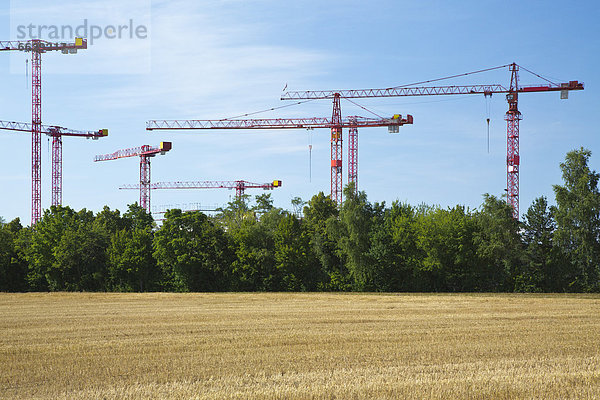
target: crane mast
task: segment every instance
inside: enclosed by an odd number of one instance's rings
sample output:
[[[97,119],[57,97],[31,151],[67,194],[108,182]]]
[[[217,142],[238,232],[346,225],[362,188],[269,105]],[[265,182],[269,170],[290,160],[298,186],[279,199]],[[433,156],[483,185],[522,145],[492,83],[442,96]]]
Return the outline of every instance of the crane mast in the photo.
[[[342,204],[342,188],[343,182],[342,169],[342,124],[340,100],[339,94],[333,98],[333,107],[331,133],[331,199],[338,204]]]
[[[349,140],[348,147],[348,182],[354,184],[355,190],[358,190],[358,128],[356,124],[354,117],[349,118],[350,121],[348,139]]]
[[[507,202],[513,209],[513,218],[519,219],[519,172],[520,166],[519,143],[519,122],[522,118],[521,114],[518,109],[518,67],[515,63],[510,66],[511,72],[511,81],[510,90],[506,97],[509,108],[505,115],[505,119],[507,122]]]

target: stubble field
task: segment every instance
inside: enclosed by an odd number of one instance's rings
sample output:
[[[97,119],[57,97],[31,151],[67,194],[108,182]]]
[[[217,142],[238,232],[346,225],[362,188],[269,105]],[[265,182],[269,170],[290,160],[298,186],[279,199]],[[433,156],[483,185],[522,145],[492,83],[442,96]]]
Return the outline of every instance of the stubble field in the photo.
[[[275,294],[58,294],[0,294],[0,398],[97,399],[249,399],[361,399],[366,398],[469,399],[600,399],[600,295],[467,295]]]

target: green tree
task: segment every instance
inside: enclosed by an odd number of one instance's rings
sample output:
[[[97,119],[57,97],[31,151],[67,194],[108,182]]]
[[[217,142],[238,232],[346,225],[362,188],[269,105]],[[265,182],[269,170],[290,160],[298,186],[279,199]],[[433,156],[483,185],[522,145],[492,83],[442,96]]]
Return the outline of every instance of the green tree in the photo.
[[[182,213],[181,210],[176,209],[167,211],[162,226],[154,235],[154,256],[165,277],[165,286],[170,290],[199,292],[212,291],[221,291],[227,289],[227,275],[231,259],[226,236],[221,228],[217,226],[203,213],[196,211]]]
[[[555,185],[554,189],[557,205],[555,215],[557,226],[555,237],[556,243],[567,256],[571,267],[567,274],[568,285],[567,290],[574,291],[600,291],[600,195],[598,187],[599,174],[589,168],[588,163],[592,153],[588,150],[582,148],[567,153],[565,161],[560,164],[564,185]]]
[[[318,284],[319,290],[345,291],[350,289],[350,281],[347,270],[337,249],[338,216],[339,212],[336,203],[331,200],[329,196],[325,196],[323,192],[319,192],[317,195],[313,196],[304,208],[303,228],[307,233],[311,252],[316,257],[323,275]]]
[[[511,291],[515,290],[515,278],[518,274],[524,258],[523,247],[519,234],[519,222],[512,217],[512,207],[503,200],[492,195],[486,194],[480,210],[474,214],[477,225],[477,229],[474,235],[474,240],[478,262],[478,267],[475,273],[477,285],[475,290],[492,292]]]
[[[369,235],[369,240],[370,246],[368,251],[368,255],[373,264],[372,279],[373,290],[380,291],[393,291],[400,287],[402,278],[398,275],[399,269],[399,253],[400,249],[394,243],[392,237],[392,232],[390,228],[390,210],[383,207],[375,207],[372,219]]]
[[[293,213],[296,217],[300,218],[302,213],[303,207],[305,206],[306,202],[301,199],[303,198],[299,197],[296,197],[292,198],[291,203],[293,209]]]
[[[422,257],[420,250],[417,246],[418,226],[417,220],[418,216],[417,210],[409,205],[395,201],[390,208],[386,209],[381,216],[378,211],[374,216],[373,224],[370,235],[371,244],[369,252],[374,264],[374,287],[380,291],[407,291],[426,290],[419,277],[419,268],[417,268]]]
[[[255,220],[256,216],[253,210],[249,206],[249,195],[244,194],[240,198],[236,198],[228,203],[227,207],[218,209],[218,213],[214,219],[228,232],[232,232],[240,228],[245,221],[251,220]]]
[[[106,250],[109,238],[104,231],[93,225],[92,219],[87,218],[93,213],[89,212],[77,225],[66,229],[54,250],[54,261],[47,276],[51,289],[56,290],[79,291],[101,291],[106,290]]]
[[[112,235],[121,230],[126,228],[130,228],[131,224],[122,217],[119,210],[112,211],[108,206],[104,206],[102,211],[96,214],[94,224],[104,230],[107,234]]]
[[[27,248],[26,254],[29,265],[28,280],[32,290],[105,290],[106,266],[106,248],[108,244],[109,237],[105,230],[94,224],[94,216],[92,212],[84,209],[78,212],[68,207],[52,206],[50,210],[46,210],[43,217],[35,226],[31,233],[30,244]]]
[[[425,274],[429,283],[429,290],[438,291],[473,291],[477,286],[477,278],[474,271],[477,264],[476,251],[474,243],[474,235],[476,231],[475,221],[462,205],[448,210],[438,208],[432,209],[421,216],[417,244],[424,256],[419,266]]]
[[[156,283],[160,278],[155,260],[153,257],[153,232],[148,228],[134,228],[130,230],[123,229],[112,235],[110,244],[107,250],[108,262],[108,271],[111,288],[114,290],[131,292],[132,291],[141,292],[157,289]]]
[[[149,213],[142,207],[136,202],[134,204],[130,204],[127,211],[123,215],[123,220],[127,228],[132,229],[149,229],[155,226],[154,220],[151,214]]]
[[[255,211],[262,214],[267,212],[273,209],[273,201],[271,197],[271,193],[267,193],[255,196],[255,206],[253,207],[254,211]]]
[[[53,266],[55,262],[55,256],[54,251],[60,242],[63,236],[68,229],[73,229],[77,224],[77,216],[75,211],[69,207],[56,207],[52,206],[50,210],[46,210],[41,220],[37,222],[32,232],[30,240],[30,244],[27,248],[26,256],[29,265],[28,280],[30,288],[35,291],[56,290],[64,290],[64,285],[62,279],[58,282],[58,275]]]
[[[565,256],[561,252],[559,247],[554,245],[554,235],[556,228],[556,223],[554,217],[555,209],[548,206],[547,199],[543,196],[534,200],[524,216],[522,235],[526,250],[527,259],[522,272],[517,278],[521,286],[517,290],[533,292],[542,291],[557,292],[564,291],[567,284],[565,280],[565,273],[563,269],[566,264]]]
[[[242,221],[238,229],[228,230],[232,243],[232,250],[236,256],[232,266],[232,289],[246,291],[262,291],[281,290],[279,276],[275,266],[275,233],[283,215],[282,209],[274,208],[262,215],[260,219],[248,218]]]
[[[297,291],[311,291],[316,290],[320,274],[320,269],[314,256],[310,253],[309,238],[307,232],[303,230],[299,220],[292,214],[286,213],[280,222],[275,233],[275,252],[276,268],[279,284],[278,290]]]
[[[18,239],[22,230],[19,217],[9,223],[0,222],[0,291],[15,292],[26,291],[28,287],[26,278],[27,276],[27,264],[23,254],[19,249]]]
[[[367,200],[366,192],[356,192],[353,184],[349,184],[344,190],[345,200],[342,205],[339,219],[340,221],[338,229],[339,233],[339,240],[338,245],[347,262],[347,267],[351,275],[353,282],[353,287],[357,290],[374,290],[374,264],[369,254],[370,244],[370,234],[374,212],[373,208]]]

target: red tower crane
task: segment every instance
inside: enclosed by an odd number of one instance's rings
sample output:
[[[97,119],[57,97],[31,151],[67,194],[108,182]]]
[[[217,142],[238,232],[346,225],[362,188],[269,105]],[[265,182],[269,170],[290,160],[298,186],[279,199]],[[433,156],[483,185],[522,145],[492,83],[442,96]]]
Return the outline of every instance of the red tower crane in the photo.
[[[271,190],[282,186],[282,180],[275,180],[270,183],[262,183],[264,184],[250,182],[243,180],[237,180],[233,181],[212,181],[162,182],[155,183],[150,185],[149,189],[155,190],[159,189],[236,189],[236,198],[241,199],[246,189],[256,189]],[[142,186],[139,184],[130,184],[119,187],[119,189],[138,189]]]
[[[209,212],[216,212],[223,208],[216,205],[210,206],[206,206],[199,203],[189,203],[185,204],[167,205],[153,207],[155,210],[160,209],[164,211],[153,211],[152,214],[157,216],[152,218],[157,222],[161,222],[165,220],[165,218],[160,216],[166,215],[166,210],[179,209],[183,212],[190,212],[199,211],[204,213]]]
[[[82,131],[74,130],[58,126],[41,125],[40,132],[52,137],[52,199],[51,205],[57,206],[62,204],[62,136],[90,138],[96,140],[99,138],[108,136],[108,129],[103,129],[96,131]],[[5,130],[25,132],[32,132],[32,124],[28,123],[5,121],[0,121],[0,129]]]
[[[583,83],[576,81],[570,81],[566,83],[554,83],[516,64],[513,63],[497,67],[408,85],[380,89],[340,90],[306,91],[289,91],[282,96],[281,100],[326,99],[333,99],[333,116],[340,115],[340,98],[364,98],[410,96],[448,95],[463,94],[479,94],[490,95],[494,93],[505,93],[509,107],[505,117],[507,124],[507,203],[512,206],[514,219],[519,219],[519,167],[520,163],[519,144],[519,121],[523,118],[518,108],[518,93],[560,91],[563,99],[568,98],[568,91],[585,89]],[[452,86],[415,86],[422,84],[508,67],[511,74],[510,86],[504,86],[500,84]],[[547,84],[522,86],[519,83],[519,68],[525,70],[547,81]],[[338,135],[336,129],[332,128],[332,158],[334,150],[334,141]]]
[[[113,160],[120,158],[139,156],[140,158],[140,182],[139,186],[140,192],[140,206],[150,213],[150,185],[151,181],[150,166],[150,159],[158,154],[164,154],[172,149],[172,142],[161,142],[158,147],[152,147],[149,145],[144,145],[139,147],[121,150],[119,150],[113,153],[104,155],[97,155],[94,160],[95,162]]]
[[[64,54],[75,54],[78,50],[87,49],[87,40],[80,38],[75,38],[75,42],[71,43],[55,43],[37,39],[22,41],[0,41],[0,51],[16,51],[31,52],[32,84],[32,139],[32,226],[41,218],[41,133],[42,135],[41,124],[41,54],[51,51],[60,51]]]
[[[166,211],[172,209],[179,209],[184,212],[193,211],[210,212],[214,212],[218,211],[223,208],[215,204],[211,206],[203,205],[200,203],[185,203],[183,204],[165,205],[157,206],[153,206],[154,212],[153,210],[152,214],[166,215]],[[165,219],[163,219],[159,218],[155,221],[161,221]]]
[[[288,118],[266,119],[238,119],[216,120],[152,120],[147,122],[146,130],[178,130],[201,129],[301,129],[330,128],[332,133],[331,150],[331,199],[340,205],[342,201],[342,140],[341,131],[343,127],[353,128],[357,134],[358,127],[380,127],[387,126],[391,132],[397,132],[399,126],[407,124],[413,124],[413,118],[410,114],[403,118],[402,115],[397,114],[390,118],[381,118],[375,119],[355,116],[346,118],[342,118],[340,113],[334,113],[333,118]],[[354,159],[355,171],[357,171],[357,160]]]

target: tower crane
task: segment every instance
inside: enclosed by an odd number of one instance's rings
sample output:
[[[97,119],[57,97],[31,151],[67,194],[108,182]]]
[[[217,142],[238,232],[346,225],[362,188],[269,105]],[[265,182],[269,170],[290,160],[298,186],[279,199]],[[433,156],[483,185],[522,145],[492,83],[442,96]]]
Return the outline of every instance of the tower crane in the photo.
[[[161,182],[150,184],[149,189],[155,190],[166,189],[236,189],[236,197],[238,200],[242,198],[246,189],[256,189],[271,190],[282,186],[282,180],[275,180],[270,183],[262,183],[264,184],[250,182],[243,180],[236,180],[234,181],[191,181],[183,182],[179,181],[175,182]],[[139,184],[130,184],[119,187],[119,189],[138,189],[142,186]]]
[[[409,115],[404,116],[397,114],[389,118],[367,118],[356,116],[342,118],[340,113],[334,113],[333,118],[286,118],[264,119],[234,119],[212,120],[151,120],[147,122],[146,130],[179,130],[202,129],[303,129],[328,128],[332,129],[331,160],[331,199],[340,205],[342,201],[342,140],[341,131],[342,127],[349,127],[357,131],[359,127],[382,127],[387,126],[390,132],[397,133],[400,125],[413,124],[413,117]],[[358,165],[356,160],[354,165]]]
[[[41,125],[40,131],[52,138],[52,191],[51,195],[52,201],[51,205],[58,206],[62,204],[62,136],[75,137],[82,137],[95,140],[99,138],[108,136],[108,129],[103,129],[96,131],[84,131],[74,130],[58,126],[48,125]],[[5,121],[0,121],[0,129],[5,130],[25,132],[32,132],[32,124],[28,123]]]
[[[164,155],[164,154],[172,149],[172,142],[161,142],[158,147],[153,147],[149,145],[144,145],[139,147],[120,150],[113,153],[102,155],[97,155],[94,160],[95,162],[112,160],[129,157],[140,156],[140,182],[139,186],[140,192],[140,206],[150,213],[150,186],[151,182],[150,165],[150,159],[158,154]]]
[[[486,69],[408,85],[379,89],[341,90],[291,91],[286,92],[280,99],[285,100],[324,99],[332,99],[334,120],[336,115],[341,115],[340,99],[411,96],[449,95],[464,94],[482,94],[488,96],[494,93],[505,93],[509,108],[505,116],[507,123],[507,203],[512,206],[514,219],[519,219],[519,168],[520,164],[519,143],[519,121],[523,118],[518,108],[518,97],[520,93],[560,91],[562,100],[568,98],[568,92],[574,90],[584,90],[584,84],[575,80],[564,83],[554,83],[516,64],[516,63]],[[416,86],[426,83],[464,76],[499,69],[508,67],[511,74],[510,86],[506,86],[501,84],[449,86]],[[520,68],[546,81],[545,84],[523,86],[519,84],[519,72]],[[332,155],[334,146],[334,140],[342,126],[332,127]]]
[[[198,203],[188,203],[190,204],[185,204],[169,205],[159,206],[159,209],[168,210],[175,209],[179,209],[183,212],[190,212],[199,211],[204,213],[211,212],[217,212],[222,208],[216,205],[212,206],[204,206]],[[153,211],[152,214],[157,216],[152,218],[157,222],[161,222],[165,220],[164,216],[166,213],[166,211]],[[156,209],[156,207],[152,207]]]
[[[60,51],[64,54],[76,54],[78,50],[87,49],[87,39],[75,38],[75,42],[71,43],[58,43],[37,39],[22,41],[0,41],[0,51],[22,51],[31,53],[32,83],[32,124],[31,122],[32,142],[32,226],[41,218],[41,143],[42,125],[41,116],[42,112],[41,103],[41,55],[50,51]]]
[[[203,205],[200,203],[183,203],[185,204],[163,205],[157,206],[153,206],[153,210],[152,214],[165,215],[167,210],[174,209],[179,209],[185,212],[190,211],[213,212],[218,211],[223,208],[215,204],[211,206],[207,205]],[[160,221],[163,220],[159,218],[154,220]]]

